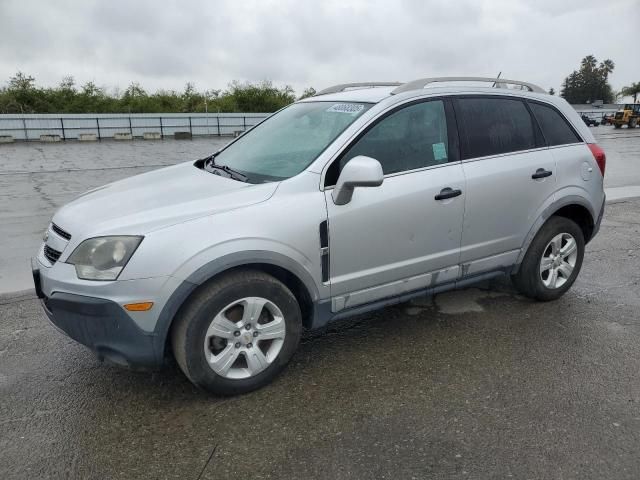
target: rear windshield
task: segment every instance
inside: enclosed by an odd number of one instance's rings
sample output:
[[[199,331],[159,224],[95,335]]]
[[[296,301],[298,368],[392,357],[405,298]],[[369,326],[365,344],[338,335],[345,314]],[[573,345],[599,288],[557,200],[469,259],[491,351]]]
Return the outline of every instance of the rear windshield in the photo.
[[[250,183],[257,183],[282,180],[297,175],[313,162],[333,141],[341,133],[352,123],[373,105],[368,103],[338,102],[304,102],[294,104],[277,113],[245,134],[218,154],[215,158],[216,165],[225,165],[246,175]]]

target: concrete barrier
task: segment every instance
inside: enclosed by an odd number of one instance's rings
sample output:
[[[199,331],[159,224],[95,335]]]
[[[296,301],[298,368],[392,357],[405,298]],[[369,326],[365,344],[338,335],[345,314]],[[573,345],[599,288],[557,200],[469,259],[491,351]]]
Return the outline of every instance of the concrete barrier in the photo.
[[[192,134],[189,132],[175,132],[174,135],[174,139],[179,140],[191,139],[192,138]]]
[[[132,140],[132,134],[127,132],[128,133],[121,132],[119,133],[115,133],[114,136],[114,140]]]
[[[146,140],[159,140],[162,138],[160,133],[158,132],[144,132],[143,135],[143,139]]]
[[[14,137],[11,135],[1,135],[0,138],[0,143],[13,143],[14,141]]]
[[[61,139],[60,135],[40,135],[40,142],[50,143],[55,142],[59,142],[62,140]]]
[[[97,135],[92,133],[80,133],[78,136],[78,140],[81,141],[91,142],[92,141],[97,141]]]

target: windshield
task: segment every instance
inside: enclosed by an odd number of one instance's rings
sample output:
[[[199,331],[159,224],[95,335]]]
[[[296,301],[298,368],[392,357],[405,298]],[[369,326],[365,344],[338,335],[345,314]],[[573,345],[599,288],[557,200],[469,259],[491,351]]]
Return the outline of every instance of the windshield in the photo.
[[[228,167],[247,176],[250,183],[282,180],[297,175],[313,162],[324,149],[357,118],[370,108],[373,104],[344,102],[304,102],[294,104],[284,109],[260,124],[215,156],[215,164]]]

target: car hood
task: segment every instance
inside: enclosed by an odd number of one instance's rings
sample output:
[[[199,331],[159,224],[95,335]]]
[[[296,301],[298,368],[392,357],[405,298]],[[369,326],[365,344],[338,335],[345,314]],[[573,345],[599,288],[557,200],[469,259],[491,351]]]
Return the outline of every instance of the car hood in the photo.
[[[250,184],[215,175],[195,167],[191,161],[124,179],[87,192],[63,207],[54,215],[53,222],[73,236],[83,237],[111,234],[140,234],[200,217],[243,207],[265,201],[275,192],[279,183]]]

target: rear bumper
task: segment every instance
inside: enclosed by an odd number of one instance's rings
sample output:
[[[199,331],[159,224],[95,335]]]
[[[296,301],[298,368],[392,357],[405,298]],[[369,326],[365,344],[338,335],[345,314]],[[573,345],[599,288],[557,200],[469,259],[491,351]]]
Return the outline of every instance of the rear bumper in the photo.
[[[69,337],[91,349],[101,359],[106,359],[118,365],[148,367],[153,368],[162,365],[164,358],[164,345],[153,332],[146,332],[141,329],[119,304],[107,299],[54,291],[48,298],[43,292],[41,286],[40,272],[37,265],[33,265],[33,274],[36,293],[40,299],[44,310],[51,323],[60,331]]]
[[[604,214],[606,201],[606,195],[605,193],[602,203],[598,217],[594,225],[594,229],[590,239],[589,240],[589,241],[595,237],[599,231]]]

